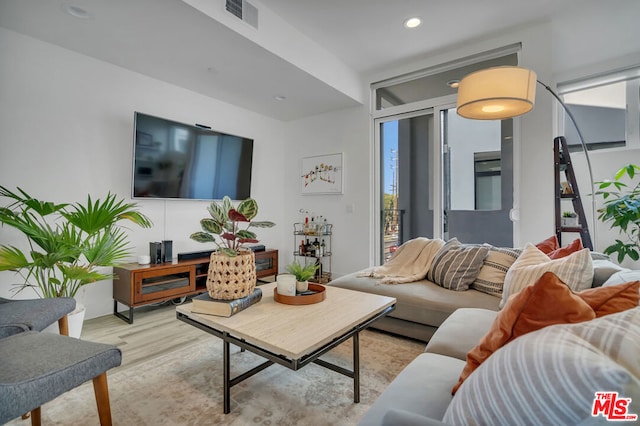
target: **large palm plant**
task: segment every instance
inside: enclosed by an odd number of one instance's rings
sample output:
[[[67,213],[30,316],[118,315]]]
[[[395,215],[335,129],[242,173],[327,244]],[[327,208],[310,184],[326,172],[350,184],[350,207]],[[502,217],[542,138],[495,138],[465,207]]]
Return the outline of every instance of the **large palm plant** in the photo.
[[[17,194],[0,185],[0,196],[11,200],[9,205],[0,208],[0,223],[16,229],[26,237],[30,249],[26,252],[14,246],[0,245],[0,271],[15,271],[25,280],[16,284],[18,292],[28,287],[34,288],[41,297],[74,297],[81,287],[90,283],[110,278],[112,274],[102,273],[100,267],[113,266],[121,262],[130,254],[125,231],[117,224],[122,220],[128,220],[143,227],[151,227],[151,221],[137,210],[137,205],[116,199],[110,192],[103,201],[97,198],[94,202],[88,195],[86,204],[58,204],[35,199],[18,187]]]

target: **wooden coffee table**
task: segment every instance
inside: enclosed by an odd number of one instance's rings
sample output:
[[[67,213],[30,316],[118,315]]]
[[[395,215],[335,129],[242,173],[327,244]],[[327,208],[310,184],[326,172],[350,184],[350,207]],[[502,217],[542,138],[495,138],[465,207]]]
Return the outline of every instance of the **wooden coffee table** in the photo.
[[[312,362],[354,379],[354,402],[358,403],[360,399],[359,366],[359,333],[377,320],[395,309],[395,298],[371,294],[327,286],[325,300],[317,304],[296,306],[283,304],[274,301],[273,294],[275,283],[261,285],[263,296],[260,302],[231,317],[221,317],[191,313],[191,303],[176,307],[178,319],[223,339],[223,389],[224,413],[230,413],[230,388],[275,363],[297,370]],[[230,378],[230,343],[266,358],[266,362],[234,378]],[[352,371],[320,359],[319,357],[352,337],[353,339],[353,367]]]

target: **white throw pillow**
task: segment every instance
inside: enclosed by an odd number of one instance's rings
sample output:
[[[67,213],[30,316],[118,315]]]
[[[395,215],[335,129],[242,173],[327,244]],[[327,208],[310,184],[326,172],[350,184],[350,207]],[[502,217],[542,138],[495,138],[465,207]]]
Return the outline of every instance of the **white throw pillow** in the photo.
[[[502,299],[500,307],[504,306],[508,297],[518,292],[527,286],[532,285],[546,272],[554,272],[572,291],[580,291],[591,287],[593,276],[593,266],[589,249],[584,249],[562,258],[552,260],[533,244],[527,243],[522,253],[509,269],[506,274],[504,283]]]

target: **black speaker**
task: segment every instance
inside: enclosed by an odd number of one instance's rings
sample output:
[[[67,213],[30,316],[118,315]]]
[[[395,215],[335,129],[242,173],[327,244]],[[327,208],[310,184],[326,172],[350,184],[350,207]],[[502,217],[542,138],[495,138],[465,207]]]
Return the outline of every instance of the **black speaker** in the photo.
[[[162,257],[162,262],[172,262],[172,240],[163,240],[162,243],[161,252],[162,250],[161,259]]]
[[[153,264],[158,264],[162,263],[162,244],[159,242],[150,242],[150,263]]]

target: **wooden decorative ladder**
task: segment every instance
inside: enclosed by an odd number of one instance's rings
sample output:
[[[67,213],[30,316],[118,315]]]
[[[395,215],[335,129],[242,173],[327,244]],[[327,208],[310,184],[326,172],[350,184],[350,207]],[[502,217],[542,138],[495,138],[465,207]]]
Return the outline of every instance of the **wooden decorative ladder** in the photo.
[[[583,246],[593,251],[593,246],[577,183],[566,140],[564,136],[554,138],[554,163],[555,177],[554,181],[555,189],[555,228],[558,241],[562,246],[562,233],[567,232],[580,234]],[[569,199],[572,201],[573,209],[578,218],[578,226],[562,226],[562,199]],[[561,172],[564,172],[566,181],[561,182]]]

